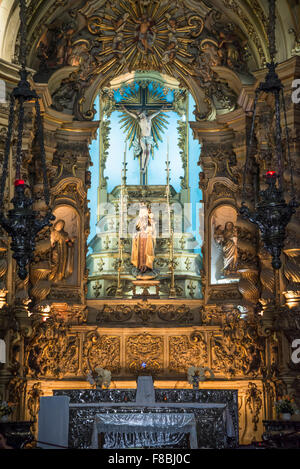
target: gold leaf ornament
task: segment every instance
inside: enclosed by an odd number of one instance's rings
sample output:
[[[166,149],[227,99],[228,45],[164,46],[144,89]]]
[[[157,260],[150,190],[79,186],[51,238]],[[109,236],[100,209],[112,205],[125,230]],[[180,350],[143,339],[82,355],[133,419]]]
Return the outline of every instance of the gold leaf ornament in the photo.
[[[88,29],[91,34],[101,34],[102,18],[98,16],[93,16],[89,18],[88,23]]]
[[[194,39],[195,38],[199,37],[202,32],[204,27],[204,23],[201,17],[200,17],[196,15],[192,15],[194,16],[190,16],[188,20],[188,25],[194,27],[194,30],[191,31],[191,35]]]

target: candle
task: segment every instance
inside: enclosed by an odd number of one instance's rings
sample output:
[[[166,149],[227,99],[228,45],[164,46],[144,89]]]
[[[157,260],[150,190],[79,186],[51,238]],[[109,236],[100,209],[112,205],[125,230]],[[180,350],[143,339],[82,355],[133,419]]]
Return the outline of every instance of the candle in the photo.
[[[167,185],[169,185],[169,137],[168,135],[167,142],[167,158],[166,163],[167,179]]]
[[[271,177],[276,176],[276,172],[274,171],[267,171],[266,175],[267,177]]]
[[[123,170],[121,172],[122,187],[124,185],[125,187],[126,183],[126,165],[127,147],[127,138],[125,141],[124,157],[123,162]]]
[[[21,186],[25,185],[25,181],[20,179],[16,179],[14,183],[15,186]]]
[[[169,136],[168,134],[167,147],[167,162],[169,165]]]
[[[167,167],[169,167],[169,135],[167,138]]]
[[[124,166],[124,170],[126,167],[126,161],[127,147],[127,138],[125,142],[124,158],[124,164],[123,162]]]

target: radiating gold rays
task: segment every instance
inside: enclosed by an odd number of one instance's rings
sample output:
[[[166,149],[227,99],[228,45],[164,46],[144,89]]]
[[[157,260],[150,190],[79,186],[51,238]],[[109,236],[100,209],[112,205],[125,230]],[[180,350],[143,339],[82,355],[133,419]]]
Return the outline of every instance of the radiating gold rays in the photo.
[[[190,67],[193,57],[188,51],[188,47],[201,33],[204,27],[203,19],[196,15],[191,15],[187,17],[183,15],[176,17],[177,10],[171,2],[161,5],[160,1],[154,0],[145,7],[133,0],[120,0],[118,7],[110,6],[108,13],[107,9],[88,19],[88,29],[92,35],[97,36],[97,40],[103,44],[103,50],[97,55],[101,61],[97,73],[109,73],[113,71],[116,75],[125,71],[142,70],[149,70],[153,69],[171,75],[194,74]],[[148,48],[141,43],[141,24],[145,19],[150,20],[145,33],[151,32],[153,39],[153,44],[149,44]],[[169,55],[165,52],[169,51]]]

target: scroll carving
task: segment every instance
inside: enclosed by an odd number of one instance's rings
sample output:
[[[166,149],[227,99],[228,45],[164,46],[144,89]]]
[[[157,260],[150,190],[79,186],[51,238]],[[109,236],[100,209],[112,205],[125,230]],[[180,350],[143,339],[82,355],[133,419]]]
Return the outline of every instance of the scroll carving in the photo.
[[[29,376],[38,377],[53,377],[60,378],[67,374],[76,374],[79,365],[78,360],[78,338],[74,335],[67,335],[68,330],[67,327],[62,321],[58,321],[54,318],[50,318],[45,322],[39,321],[34,325],[32,334],[29,338],[26,348],[26,364]]]
[[[145,365],[145,371],[156,374],[163,370],[163,338],[160,336],[156,336],[146,333],[137,335],[133,335],[126,338],[126,367],[131,373],[138,374],[143,371],[143,362]]]
[[[99,312],[98,312],[96,320],[101,323],[118,322],[120,323],[128,321],[132,319],[138,322],[147,323],[153,322],[157,318],[164,322],[175,323],[179,322],[182,323],[188,323],[194,321],[194,315],[189,307],[185,305],[176,306],[171,304],[167,305],[158,305],[149,304],[145,302],[131,305],[117,304],[119,305],[111,305],[105,304]]]
[[[100,335],[96,332],[90,332],[87,336],[84,342],[83,349],[83,371],[86,375],[90,370],[94,370],[97,366],[101,366],[102,368],[110,370],[111,372],[118,373],[120,370],[120,339],[118,336]]]
[[[181,372],[185,370],[191,366],[207,366],[208,360],[207,344],[203,334],[199,332],[192,334],[190,338],[186,336],[178,336],[170,337],[169,342],[169,367],[171,371],[177,371]]]
[[[214,332],[212,338],[212,367],[215,372],[223,373],[229,377],[241,375],[244,376],[256,376],[260,374],[264,365],[264,338],[259,335],[257,328],[257,324],[252,324],[238,319],[235,323],[229,321],[224,328],[224,332]]]

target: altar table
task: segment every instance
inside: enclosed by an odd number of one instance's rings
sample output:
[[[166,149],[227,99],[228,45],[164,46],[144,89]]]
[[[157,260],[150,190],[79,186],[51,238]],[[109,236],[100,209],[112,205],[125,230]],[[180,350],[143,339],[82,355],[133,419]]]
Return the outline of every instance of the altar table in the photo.
[[[172,440],[175,447],[185,447],[186,443],[192,448],[234,448],[238,446],[238,401],[237,390],[191,389],[154,389],[152,379],[148,380],[144,376],[138,378],[138,389],[105,389],[58,390],[53,392],[54,397],[41,397],[42,402],[39,429],[44,441],[59,445],[68,443],[68,448],[97,448],[99,435],[102,439],[104,447],[117,449],[119,447],[142,447],[143,443],[140,437],[138,442],[132,435],[143,432],[144,447],[156,447],[159,443],[163,446],[172,448]],[[182,428],[178,432],[173,431],[177,423],[182,421]],[[57,407],[58,403],[55,399],[62,403]],[[61,419],[58,415],[66,417]],[[184,439],[180,440],[184,434]]]

